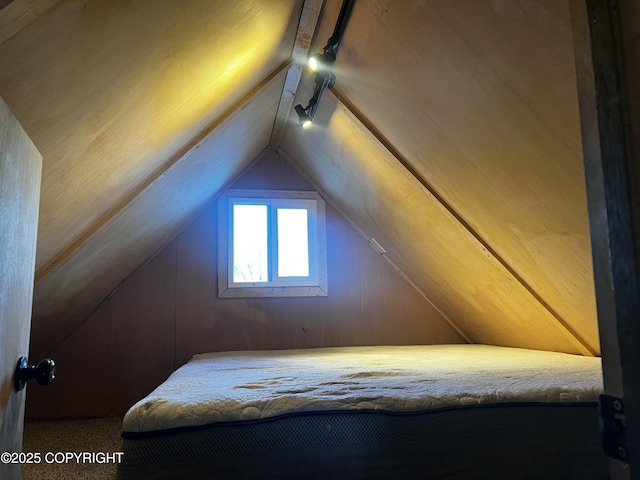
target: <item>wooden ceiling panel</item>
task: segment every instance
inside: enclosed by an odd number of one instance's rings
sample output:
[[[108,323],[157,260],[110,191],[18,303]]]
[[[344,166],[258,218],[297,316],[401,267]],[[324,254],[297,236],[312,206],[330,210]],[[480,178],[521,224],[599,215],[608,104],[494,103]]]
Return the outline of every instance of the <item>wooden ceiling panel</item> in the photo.
[[[599,351],[588,231],[572,41],[567,0],[369,0],[357,1],[334,67],[337,81],[334,92],[325,92],[313,130],[301,131],[293,113],[282,127],[301,67],[294,65],[285,81],[289,60],[304,56],[318,12],[322,12],[311,51],[320,51],[333,30],[342,0],[249,0],[227,1],[193,0],[15,0],[0,12],[0,93],[44,156],[34,310],[34,351],[45,354],[135,268],[154,253],[231,178],[271,142],[284,153],[297,163],[359,229],[379,240],[390,259],[471,341],[590,354]],[[305,74],[295,102],[305,103],[311,95],[311,79]]]
[[[31,22],[61,0],[41,0],[37,1],[29,0],[13,0],[8,5],[4,6],[7,2],[0,2],[0,45]]]
[[[356,4],[336,61],[336,93],[418,177],[502,263],[557,316],[579,334],[594,352],[599,348],[588,229],[573,48],[568,2],[555,0],[459,0],[404,1],[374,0]],[[328,0],[313,50],[319,50],[332,31],[341,1]]]
[[[108,221],[85,242],[70,254],[66,261],[36,284],[34,294],[33,330],[31,350],[44,356],[82,322],[89,313],[137,267],[156,253],[202,210],[229,181],[241,173],[268,145],[286,74],[284,67],[276,74],[240,108],[236,109],[222,122],[211,127],[211,133],[205,136],[125,207]]]
[[[283,152],[295,161],[343,211],[361,227],[366,234],[375,238],[386,250],[389,257],[434,303],[473,342],[587,354],[593,354],[593,350],[558,321],[509,271],[412,175],[401,164],[331,93],[326,92],[312,129],[302,130],[291,117],[281,148]]]
[[[152,0],[70,0],[56,4],[15,34],[7,32],[5,41],[0,46],[0,93],[43,154],[43,173],[37,266],[39,279],[128,203],[137,190],[167,168],[166,162],[208,124],[290,56],[302,2],[298,0],[245,0],[232,2]]]

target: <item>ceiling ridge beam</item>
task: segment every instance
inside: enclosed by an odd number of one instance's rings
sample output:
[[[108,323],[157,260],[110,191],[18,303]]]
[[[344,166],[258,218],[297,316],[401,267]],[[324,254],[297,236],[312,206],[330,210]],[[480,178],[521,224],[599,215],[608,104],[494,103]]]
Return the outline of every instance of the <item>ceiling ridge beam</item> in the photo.
[[[225,121],[239,111],[257,97],[267,85],[289,67],[291,59],[287,59],[279,65],[224,111],[174,154],[143,181],[141,182],[120,201],[102,215],[40,268],[35,272],[35,284],[37,284],[67,261],[75,251],[88,241],[98,231],[116,217],[143,192],[148,188],[173,166],[195,149],[199,148],[199,144],[212,132]]]
[[[313,186],[321,195],[347,222],[362,239],[368,243],[371,237],[355,222],[332,200],[331,196],[326,193],[283,149],[276,150],[296,172]],[[422,289],[420,289],[416,283],[412,281],[410,277],[386,254],[380,254],[384,259],[396,272],[400,274],[405,281],[424,299],[438,312],[449,326],[462,338],[469,344],[475,343],[464,332],[457,324],[450,319],[448,315],[438,307]]]
[[[287,74],[274,123],[270,144],[273,149],[277,149],[280,144],[301,78],[303,69],[310,47],[313,38],[324,0],[305,0],[302,9],[291,57],[291,66]]]
[[[521,275],[517,273],[499,253],[468,223],[464,217],[449,204],[431,183],[427,181],[358,108],[349,101],[337,88],[333,87],[330,91],[334,98],[362,124],[370,133],[390,154],[407,171],[429,192],[442,207],[458,221],[463,227],[516,281],[520,283],[531,296],[547,310],[550,314],[562,327],[574,341],[581,351],[592,356],[597,356],[597,351],[586,342],[535,290]]]

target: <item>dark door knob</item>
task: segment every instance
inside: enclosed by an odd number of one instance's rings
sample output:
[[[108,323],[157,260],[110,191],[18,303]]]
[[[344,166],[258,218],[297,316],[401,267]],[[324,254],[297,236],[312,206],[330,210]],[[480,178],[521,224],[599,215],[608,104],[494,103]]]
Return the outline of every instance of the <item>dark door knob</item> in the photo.
[[[46,386],[50,384],[55,380],[56,370],[55,362],[51,359],[47,358],[43,359],[36,365],[28,365],[28,358],[23,355],[18,361],[15,372],[14,381],[15,390],[20,391],[24,389],[27,381],[35,378],[39,385]]]

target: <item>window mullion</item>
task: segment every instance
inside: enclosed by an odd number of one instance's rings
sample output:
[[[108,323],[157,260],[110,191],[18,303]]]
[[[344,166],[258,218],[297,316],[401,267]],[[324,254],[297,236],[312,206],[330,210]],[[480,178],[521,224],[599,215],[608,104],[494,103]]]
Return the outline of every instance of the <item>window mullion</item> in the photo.
[[[277,206],[273,202],[269,204],[269,225],[268,238],[270,255],[269,256],[269,276],[271,282],[279,280],[278,269],[278,247],[277,212]]]
[[[308,234],[308,241],[309,275],[311,279],[317,280],[318,276],[318,263],[317,259],[318,253],[317,230],[317,212],[314,208],[307,207],[307,214],[308,222],[307,226]]]

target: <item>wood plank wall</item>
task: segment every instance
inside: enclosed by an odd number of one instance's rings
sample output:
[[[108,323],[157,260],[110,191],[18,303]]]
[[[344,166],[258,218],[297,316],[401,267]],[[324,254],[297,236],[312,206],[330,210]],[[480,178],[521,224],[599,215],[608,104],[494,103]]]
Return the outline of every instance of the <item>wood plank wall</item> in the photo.
[[[150,262],[134,274],[51,354],[58,364],[58,380],[45,390],[34,385],[27,396],[27,417],[38,417],[121,415],[136,401],[148,393],[194,354],[209,351],[387,344],[430,344],[463,342],[430,303],[422,297],[328,204],[327,221],[329,296],[308,298],[217,299],[217,208],[213,203]],[[279,155],[270,152],[234,184],[233,188],[313,189]]]

